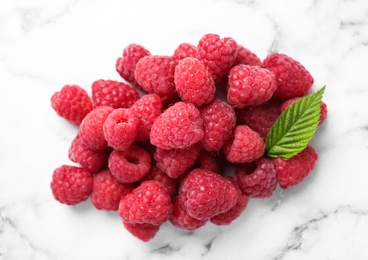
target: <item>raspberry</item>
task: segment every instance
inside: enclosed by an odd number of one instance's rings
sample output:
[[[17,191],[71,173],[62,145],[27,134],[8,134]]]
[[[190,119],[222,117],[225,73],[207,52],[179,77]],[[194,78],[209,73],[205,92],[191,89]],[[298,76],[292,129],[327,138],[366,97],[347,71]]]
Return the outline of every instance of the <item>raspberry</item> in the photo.
[[[114,109],[108,106],[101,106],[93,109],[90,113],[86,115],[80,126],[79,131],[80,137],[82,142],[92,150],[102,150],[107,148],[108,144],[105,138],[103,130],[103,126],[105,121],[108,116]]]
[[[247,106],[254,105],[258,105],[263,103],[267,101],[271,98],[277,87],[274,75],[268,70],[255,66],[245,65],[241,64],[233,67],[229,73],[228,89],[227,98],[228,102],[236,108],[243,108]]]
[[[197,47],[197,55],[198,59],[204,62],[210,71],[216,83],[221,81],[221,80],[229,71],[233,65],[236,59],[237,53],[237,43],[231,38],[226,37],[222,39],[216,34],[205,34],[200,40]]]
[[[287,160],[284,160],[280,158],[275,159],[274,164],[275,164],[277,176],[280,187],[284,189],[289,188],[298,184],[304,180],[314,168],[318,159],[318,155],[314,149],[310,146],[307,146],[303,151]]]
[[[173,200],[173,210],[172,214],[170,218],[170,222],[175,226],[182,229],[191,231],[199,228],[206,224],[207,220],[199,220],[192,217],[187,214],[185,210],[182,206],[179,197],[175,197]]]
[[[93,176],[93,186],[91,196],[91,202],[96,208],[100,210],[113,211],[117,211],[121,198],[133,190],[134,186],[130,184],[122,184],[116,181],[109,170],[103,170]]]
[[[188,43],[181,43],[175,50],[173,56],[176,60],[181,60],[187,57],[197,58],[197,50],[196,46],[193,45]]]
[[[114,108],[128,108],[132,106],[135,101],[139,99],[139,94],[137,90],[122,82],[115,81],[111,80],[101,80],[103,79],[93,82],[92,87],[92,101],[94,107],[101,106],[110,106]]]
[[[156,234],[159,231],[160,227],[159,225],[153,225],[144,223],[142,224],[135,223],[131,223],[124,221],[123,220],[123,224],[127,231],[131,233],[132,235],[145,242],[147,242],[153,238]]]
[[[237,123],[240,124],[249,126],[253,130],[259,134],[265,140],[271,128],[281,113],[280,107],[281,105],[279,101],[272,99],[265,103],[259,105],[253,106],[249,106],[242,109],[239,109],[235,111],[237,118]]]
[[[201,143],[204,149],[208,151],[219,151],[222,147],[225,142],[230,138],[233,132],[235,125],[236,121],[236,117],[234,112],[232,108],[227,104],[219,99],[215,99],[212,103],[200,109],[200,114],[203,121],[203,129],[204,135]]]
[[[148,173],[150,169],[150,165],[151,159],[149,154],[143,149],[137,146],[133,145],[126,151],[122,152],[123,151],[114,150],[110,155],[108,162],[109,169],[110,169],[113,176],[121,183],[131,183],[139,181],[143,179]]]
[[[320,125],[324,122],[327,117],[327,111],[328,113],[327,105],[323,102],[322,101],[320,114],[319,125]]]
[[[80,125],[84,117],[91,111],[93,106],[91,100],[88,95],[86,91],[80,87],[76,85],[65,85],[60,91],[53,94],[51,98],[51,105],[58,115],[62,117],[68,121],[78,126]]]
[[[265,148],[265,144],[263,140],[258,133],[254,132],[252,129],[245,125],[239,125],[235,127],[234,133],[234,137],[232,138],[224,145],[223,150],[227,160],[233,163],[244,163],[253,161],[261,157],[264,153]]]
[[[319,125],[321,125],[323,123],[327,116],[327,105],[323,102],[322,101],[321,106],[320,114]],[[298,96],[297,98],[295,98],[289,99],[284,102],[281,107],[281,111],[284,111],[285,109],[296,101],[300,99]]]
[[[70,147],[68,152],[68,156],[70,160],[79,164],[85,169],[90,172],[93,173],[97,172],[107,165],[107,161],[109,154],[108,149],[100,150],[93,150],[86,146],[82,141],[79,134],[73,139]]]
[[[155,161],[158,168],[165,173],[170,177],[175,179],[184,173],[191,167],[193,166],[199,155],[201,150],[199,145],[195,144],[187,149],[178,149],[166,150],[157,148],[154,156]]]
[[[204,150],[201,150],[201,152],[199,156],[195,165],[199,165],[195,168],[199,168],[211,171],[217,173],[219,173],[219,164],[218,159],[215,155],[208,152]]]
[[[157,117],[161,114],[163,109],[162,104],[160,97],[156,94],[147,94],[134,103],[130,109],[133,115],[138,118],[140,122],[136,139],[138,141],[148,141],[152,126]]]
[[[119,213],[122,219],[125,221],[132,223],[159,225],[163,223],[168,220],[172,212],[172,205],[170,197],[166,189],[163,185],[156,181],[144,181],[135,189],[124,197],[121,199],[119,206]]]
[[[262,67],[263,65],[262,61],[257,57],[257,55],[250,51],[250,50],[239,44],[237,46],[237,54],[234,66],[237,65],[242,64],[246,65],[257,66]]]
[[[237,193],[238,194],[236,204],[226,212],[219,214],[215,216],[210,219],[211,222],[217,225],[228,225],[238,217],[241,215],[241,214],[245,209],[248,203],[249,199],[248,195],[243,194],[233,178],[231,177],[227,177],[228,180],[236,187]]]
[[[146,180],[154,180],[162,184],[167,190],[170,195],[170,196],[174,195],[177,189],[176,180],[175,180],[171,178],[166,174],[160,170],[157,166],[153,164],[151,167],[149,174],[143,179]]]
[[[263,157],[256,161],[257,162],[251,163],[250,167],[246,165],[240,165],[236,167],[235,173],[237,180],[237,182],[243,193],[248,195],[254,198],[266,198],[271,197],[273,193],[276,188],[277,183],[277,179],[275,167],[272,160],[265,157]]]
[[[50,187],[52,191],[54,198],[61,203],[69,205],[75,205],[88,199],[88,198],[92,191],[92,186],[93,182],[91,173],[84,169],[74,166],[62,165],[62,166],[54,170]]]
[[[216,215],[226,212],[236,204],[237,198],[237,192],[235,186],[229,181],[224,178],[220,175],[210,171],[201,169],[195,169],[189,173],[187,177],[182,182],[179,190],[179,194],[182,198],[182,207],[186,210],[187,214],[193,218],[204,221],[209,219]]]
[[[175,67],[178,62],[174,58],[167,56],[152,55],[150,56],[146,56],[142,58],[137,62],[135,72],[135,78],[138,83],[142,88],[144,90],[149,93],[154,93],[160,96],[163,102],[170,102],[178,100],[177,94],[175,88],[174,79],[174,75]]]
[[[126,46],[123,51],[122,56],[117,59],[115,67],[120,76],[128,82],[129,82],[135,85],[138,85],[134,77],[134,74],[137,62],[143,57],[146,56],[151,55],[149,51],[144,48],[143,46],[136,44],[131,44],[127,46]]]
[[[135,140],[138,130],[140,122],[138,118],[132,116],[130,110],[123,108],[117,108],[112,111],[108,116],[105,121],[103,125],[103,130],[104,136],[109,146],[117,150],[121,151],[125,151],[132,145]]]
[[[156,119],[151,128],[150,139],[151,143],[162,149],[186,149],[203,138],[203,121],[200,116],[199,110],[191,103],[178,102],[167,109]]]
[[[276,53],[270,53],[266,58],[263,63],[265,68],[269,69],[275,75],[277,83],[277,88],[273,97],[284,100],[295,97],[300,97],[306,95],[310,89],[314,81],[313,77],[311,75],[302,64],[290,57],[284,54]]]
[[[215,85],[211,75],[207,68],[203,62],[195,58],[188,57],[179,61],[179,62],[175,69],[174,80],[176,89],[181,99],[186,102],[191,102],[197,107],[201,107],[202,105],[210,103],[214,99],[215,93]]]

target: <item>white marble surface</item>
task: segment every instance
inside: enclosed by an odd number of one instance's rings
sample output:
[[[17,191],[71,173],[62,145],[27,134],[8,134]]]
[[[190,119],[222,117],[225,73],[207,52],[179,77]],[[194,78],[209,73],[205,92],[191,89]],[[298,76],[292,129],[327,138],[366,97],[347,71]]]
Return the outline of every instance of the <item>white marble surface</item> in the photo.
[[[0,255],[0,259],[205,259],[258,259],[262,260],[321,259],[368,259],[368,130],[368,0],[311,0],[295,1],[249,0],[123,1],[71,0],[61,1],[33,0],[0,0],[0,7]],[[209,32],[232,37],[259,55],[262,59],[271,51],[284,52],[302,62],[315,78],[314,91],[327,84],[324,100],[329,108],[328,119],[311,142],[320,155],[316,169],[300,186],[287,190],[277,189],[273,197],[266,200],[252,199],[243,215],[228,227],[219,227],[210,224],[192,233],[180,231],[168,223],[163,226],[156,237],[147,244],[137,240],[125,231],[118,215],[95,210],[89,201],[74,207],[62,206],[52,198],[49,185],[53,169],[64,163],[68,163],[67,150],[76,130],[55,114],[50,105],[50,96],[65,84],[74,83],[88,89],[95,79],[120,79],[114,68],[115,60],[128,43],[139,43],[155,54],[171,54],[180,42],[197,43],[202,35]]]

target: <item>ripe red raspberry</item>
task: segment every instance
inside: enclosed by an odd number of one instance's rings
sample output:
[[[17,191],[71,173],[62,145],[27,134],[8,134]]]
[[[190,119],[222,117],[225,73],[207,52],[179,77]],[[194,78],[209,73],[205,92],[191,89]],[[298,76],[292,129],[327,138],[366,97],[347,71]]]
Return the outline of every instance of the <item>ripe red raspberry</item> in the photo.
[[[159,231],[160,227],[159,225],[154,225],[143,223],[144,224],[135,223],[131,223],[124,221],[123,220],[123,224],[127,231],[137,238],[145,242],[147,242],[153,238],[154,238],[158,231]]]
[[[314,81],[313,77],[311,75],[302,64],[290,57],[284,54],[276,53],[270,53],[266,58],[263,63],[265,68],[269,69],[275,75],[277,83],[277,89],[274,94],[274,97],[280,99],[284,100],[295,97],[301,97],[306,95],[310,89]]]
[[[137,141],[148,141],[152,126],[157,117],[161,114],[163,109],[162,104],[160,97],[156,94],[146,94],[132,105],[130,109],[131,113],[140,120],[138,131],[136,138]]]
[[[86,146],[82,141],[79,134],[73,139],[73,140],[69,149],[68,154],[69,159],[74,162],[80,164],[83,168],[92,173],[97,172],[107,165],[107,160],[110,152],[106,149],[102,150],[93,150]]]
[[[264,139],[266,138],[271,128],[281,113],[280,109],[281,103],[278,101],[272,99],[265,103],[259,105],[253,106],[249,106],[242,109],[235,110],[237,118],[237,123],[239,124],[246,125],[256,132]]]
[[[200,114],[203,121],[203,129],[204,135],[201,141],[203,148],[208,151],[218,151],[221,149],[225,142],[227,142],[233,133],[236,121],[236,117],[234,112],[232,108],[226,103],[216,98],[212,103],[200,109]]]
[[[196,219],[204,221],[209,219],[216,215],[226,212],[236,204],[237,198],[237,192],[235,186],[228,180],[227,180],[220,175],[210,171],[201,169],[196,169],[191,172],[188,175],[182,182],[179,191],[179,195],[181,198],[183,208],[185,209],[188,215]]]
[[[93,109],[90,113],[86,115],[79,128],[79,132],[81,140],[88,147],[93,150],[102,150],[107,148],[108,144],[104,136],[103,125],[105,121],[108,116],[114,109],[108,106],[101,106]]]
[[[256,160],[261,157],[264,153],[265,148],[265,144],[263,140],[259,135],[259,134],[254,131],[246,125],[239,125],[235,127],[234,133],[234,137],[232,138],[224,145],[223,150],[227,160],[233,163],[242,163],[251,162]]]
[[[123,108],[117,108],[112,111],[108,116],[105,121],[103,125],[103,130],[104,136],[109,146],[116,150],[125,151],[132,145],[135,140],[139,127],[140,121],[137,117],[132,116],[130,110]]]
[[[262,61],[259,59],[257,55],[250,51],[250,50],[239,44],[237,46],[237,54],[236,59],[234,65],[244,64],[245,65],[257,66],[262,67],[263,65]]]
[[[139,95],[138,91],[125,83],[112,80],[101,80],[103,79],[93,82],[92,87],[92,101],[94,107],[101,106],[110,106],[114,108],[128,108],[132,106],[135,101],[139,99]]]
[[[227,99],[230,104],[236,108],[243,108],[247,106],[254,105],[258,105],[263,103],[269,100],[272,96],[276,89],[276,83],[274,75],[268,70],[257,66],[244,65],[242,64],[233,67],[230,71],[229,75]]]
[[[150,169],[150,165],[151,161],[150,155],[143,149],[137,146],[131,145],[129,149],[123,152],[123,151],[114,150],[110,155],[108,161],[108,165],[111,172],[114,177],[121,183],[131,183],[139,181],[143,179],[148,173]]]
[[[85,90],[80,87],[76,85],[65,85],[60,91],[53,94],[51,98],[51,105],[58,115],[62,117],[68,121],[78,126],[80,125],[84,117],[91,111],[93,106],[90,98]]]
[[[50,187],[52,191],[54,198],[61,203],[69,205],[75,205],[88,199],[88,198],[92,191],[92,186],[93,182],[91,173],[84,169],[74,166],[62,165],[62,166],[54,170]]]
[[[323,102],[322,101],[320,114],[319,125],[320,125],[324,122],[327,117],[327,111],[328,113],[327,105]]]
[[[181,99],[186,102],[191,102],[197,107],[201,107],[202,105],[210,103],[214,99],[215,93],[215,85],[211,75],[206,66],[203,62],[195,58],[188,57],[179,61],[179,62],[175,69],[174,79],[176,89]]]
[[[321,125],[323,123],[327,116],[327,105],[323,102],[322,101],[321,106],[320,114],[319,125]],[[298,96],[297,98],[295,98],[289,99],[284,102],[281,107],[281,111],[284,111],[285,109],[296,101],[300,99]]]
[[[91,196],[91,202],[96,208],[100,210],[113,211],[117,211],[119,206],[120,201],[122,198],[124,196],[134,189],[134,186],[131,184],[122,184],[116,181],[109,170],[103,170],[93,176],[93,186]]]
[[[272,160],[265,157],[263,157],[258,160],[250,165],[240,165],[236,167],[235,171],[237,182],[243,193],[248,195],[254,198],[266,198],[271,197],[277,185],[277,179],[275,167]]]
[[[142,46],[137,44],[129,44],[129,45],[125,47],[123,51],[122,56],[117,59],[115,66],[116,70],[122,78],[131,83],[135,85],[138,85],[134,77],[134,73],[136,66],[137,62],[143,57],[146,56],[151,55],[149,51]]]
[[[304,180],[314,168],[318,159],[318,155],[314,149],[310,146],[307,146],[303,151],[287,160],[284,160],[280,158],[275,159],[274,164],[275,164],[277,176],[280,187],[284,189],[289,188],[298,184]]]
[[[179,196],[178,196],[173,199],[173,210],[172,214],[170,218],[170,222],[175,226],[182,229],[191,231],[199,228],[205,225],[207,221],[208,220],[199,220],[192,217],[188,215],[183,207],[181,202]]]
[[[79,134],[82,142],[88,147],[93,150],[103,150],[107,148],[108,144],[105,138],[103,131],[103,125],[106,119],[109,115],[114,109],[114,108],[107,106],[102,106],[94,108],[90,113],[89,112],[83,120],[79,128]]]
[[[200,168],[206,170],[213,171],[211,172],[219,173],[220,166],[218,161],[219,159],[216,155],[216,154],[208,152],[203,149],[202,149],[198,158],[193,168]]]
[[[177,185],[176,180],[175,180],[171,178],[166,174],[159,169],[155,164],[152,164],[151,167],[150,171],[148,174],[144,179],[144,181],[149,180],[154,180],[162,184],[167,190],[170,195],[171,196],[172,196],[176,193],[177,189]]]
[[[226,212],[219,214],[215,216],[210,219],[211,222],[217,225],[228,225],[241,215],[241,214],[245,209],[248,203],[249,199],[248,195],[243,194],[241,190],[238,186],[233,177],[227,177],[228,180],[233,184],[236,189],[238,194],[236,204]]]
[[[176,179],[194,165],[199,155],[201,150],[199,144],[195,144],[190,147],[186,149],[176,149],[166,150],[157,148],[154,154],[154,158],[156,162],[156,166],[162,171],[170,177]]]
[[[181,43],[175,50],[173,56],[176,60],[181,60],[187,57],[197,58],[197,48],[193,44],[187,43]]]
[[[167,109],[156,119],[151,128],[150,139],[152,144],[162,149],[185,149],[198,142],[203,138],[203,121],[200,116],[199,110],[191,103],[178,102]]]
[[[164,186],[158,182],[153,180],[151,181],[144,181],[135,189],[124,197],[122,199],[119,206],[119,214],[123,220],[132,223],[137,223],[141,224],[145,223],[155,225],[159,225],[163,223],[168,220],[172,212],[172,205],[170,196]]]
[[[150,56],[146,56],[140,59],[137,63],[135,71],[135,78],[138,83],[142,88],[144,90],[149,93],[154,93],[160,96],[163,102],[169,102],[176,101],[178,98],[175,88],[174,79],[174,72],[178,61],[171,57],[167,56],[152,55]]]
[[[197,47],[198,59],[204,62],[210,71],[216,83],[221,81],[221,80],[229,71],[233,65],[236,59],[237,53],[237,43],[231,38],[226,37],[222,39],[216,34],[205,34],[200,40]]]

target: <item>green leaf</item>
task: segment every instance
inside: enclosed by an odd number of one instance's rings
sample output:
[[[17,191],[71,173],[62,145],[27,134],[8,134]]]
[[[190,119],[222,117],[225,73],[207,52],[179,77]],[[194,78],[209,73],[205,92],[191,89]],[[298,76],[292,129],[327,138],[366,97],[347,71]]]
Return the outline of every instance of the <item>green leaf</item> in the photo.
[[[286,160],[297,154],[306,148],[306,147],[316,131],[319,122],[322,98],[325,89],[325,85],[321,89],[314,93],[301,98],[295,102],[284,111],[281,114],[272,127],[266,139],[266,156],[274,158],[279,157]]]

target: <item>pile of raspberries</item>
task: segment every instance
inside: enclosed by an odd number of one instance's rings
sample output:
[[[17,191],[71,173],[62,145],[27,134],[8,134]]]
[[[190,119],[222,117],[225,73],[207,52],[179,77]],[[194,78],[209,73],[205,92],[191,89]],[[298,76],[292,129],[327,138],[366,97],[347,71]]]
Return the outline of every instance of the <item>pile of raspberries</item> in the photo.
[[[101,79],[92,83],[90,95],[78,85],[66,85],[51,97],[51,105],[58,115],[79,127],[78,131],[69,148],[68,158],[77,165],[63,165],[55,170],[52,177],[51,188],[54,198],[63,204],[74,205],[89,199],[98,210],[118,211],[124,226],[133,236],[147,242],[154,237],[163,223],[169,221],[176,227],[186,230],[195,230],[209,222],[219,225],[228,225],[244,211],[250,198],[270,198],[278,185],[284,189],[294,186],[302,181],[314,168],[318,157],[316,151],[310,146],[290,159],[270,158],[265,154],[265,139],[271,127],[282,111],[296,100],[308,94],[314,80],[302,64],[285,54],[271,52],[262,62],[255,54],[229,37],[223,38],[216,34],[205,34],[196,45],[182,42],[171,56],[153,55],[145,48],[137,44],[128,45],[116,62],[115,69],[124,80],[118,81]],[[322,102],[320,125],[326,117],[327,107]]]

